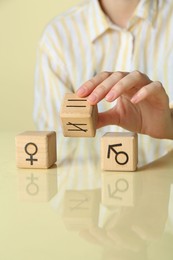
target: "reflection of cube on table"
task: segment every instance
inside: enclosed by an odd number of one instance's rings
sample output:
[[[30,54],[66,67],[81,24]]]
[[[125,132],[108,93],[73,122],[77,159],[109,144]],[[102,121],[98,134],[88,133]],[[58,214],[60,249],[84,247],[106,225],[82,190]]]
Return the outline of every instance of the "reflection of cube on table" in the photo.
[[[91,106],[88,102],[86,98],[80,98],[75,94],[71,93],[67,93],[64,98],[61,109],[61,117],[63,132],[64,136],[73,137],[91,137],[95,136],[96,130],[96,125],[98,113],[97,109],[97,105]]]
[[[136,198],[135,200],[136,192],[134,173],[123,173],[103,172],[102,175],[102,204],[106,206],[110,206],[115,207],[113,206],[120,207],[131,207],[135,206]]]
[[[122,171],[135,171],[137,166],[138,158],[137,138],[137,134],[129,132],[109,132],[104,135],[101,140],[101,166],[103,170]]]
[[[26,131],[16,136],[16,159],[17,167],[22,168],[48,168],[53,165],[56,161],[56,133],[53,131]]]
[[[98,221],[99,210],[100,198],[100,190],[95,189],[97,190],[68,190],[65,192],[64,201],[63,219],[65,224],[68,229],[75,230],[79,230],[88,228],[96,225]]]
[[[43,170],[39,169],[33,170],[19,170],[18,175],[18,189],[19,199],[23,201],[32,202],[46,202],[50,200],[57,192],[57,171],[56,167],[52,167],[51,169]]]

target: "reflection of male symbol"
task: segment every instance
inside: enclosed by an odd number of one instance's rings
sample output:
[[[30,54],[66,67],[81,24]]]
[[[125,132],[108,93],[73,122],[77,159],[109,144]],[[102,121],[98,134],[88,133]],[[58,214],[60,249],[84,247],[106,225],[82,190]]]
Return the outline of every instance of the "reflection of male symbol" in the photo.
[[[122,200],[122,197],[115,196],[115,195],[117,192],[121,192],[122,193],[127,191],[129,187],[129,182],[128,184],[127,180],[120,178],[122,179],[117,180],[115,184],[115,189],[112,193],[111,190],[110,184],[108,185],[108,189],[109,197],[117,199]]]
[[[115,161],[118,163],[116,164],[124,165],[128,162],[129,158],[128,154],[127,153],[122,151],[118,152],[113,148],[115,147],[122,146],[121,142],[120,144],[113,144],[108,146],[108,149],[107,158],[110,158],[111,149],[115,154]]]
[[[38,159],[33,159],[33,156],[38,152],[38,148],[36,144],[31,142],[26,144],[24,150],[25,148],[25,151],[29,156],[30,154],[30,158],[26,158],[26,161],[30,161],[30,164],[33,165],[33,161],[38,161]],[[31,151],[28,151],[29,147],[30,145],[30,149]],[[33,150],[34,147],[34,151],[31,150]]]
[[[33,176],[35,175],[31,174],[31,177],[26,178],[29,180],[31,180],[31,182],[26,186],[26,190],[28,194],[33,196],[37,195],[37,194],[39,191],[39,187],[35,182],[34,184],[34,180],[38,180],[39,179]]]

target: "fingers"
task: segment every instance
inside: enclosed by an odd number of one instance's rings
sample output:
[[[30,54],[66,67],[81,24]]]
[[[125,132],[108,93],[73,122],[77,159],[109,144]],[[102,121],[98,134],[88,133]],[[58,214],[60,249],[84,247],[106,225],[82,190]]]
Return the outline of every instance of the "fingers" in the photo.
[[[104,98],[110,90],[114,85],[115,84],[121,79],[122,75],[123,74],[117,73],[112,73],[110,76],[99,84],[88,97],[87,99],[91,104],[95,104]]]
[[[144,74],[138,71],[134,71],[130,73],[124,72],[113,72],[115,73],[107,72],[103,72],[97,75],[82,85],[76,93],[81,97],[87,96],[87,99],[91,105],[95,105],[104,98],[109,102],[111,102],[123,95],[127,96],[131,103],[136,104],[142,101],[147,99],[152,102],[154,102],[154,105],[164,105],[168,103],[168,97],[161,83],[157,81],[153,82]],[[108,123],[105,121],[104,125]]]
[[[131,98],[131,102],[134,104],[136,104],[146,99],[148,99],[151,101],[153,101],[153,105],[159,105],[160,108],[162,103],[165,107],[165,104],[168,104],[168,97],[162,85],[159,81],[155,81],[153,82],[152,82],[142,88]]]
[[[109,92],[106,96],[106,100],[110,102],[114,101],[116,99],[122,95],[127,93],[130,95],[134,95],[134,94],[138,89],[151,82],[151,80],[144,74],[138,71],[135,71],[128,74],[120,80],[111,88]]]
[[[86,82],[78,89],[77,94],[80,97],[85,97],[89,95],[97,86],[112,74],[112,72],[108,72],[104,71],[106,72],[102,72],[98,74],[94,77]]]
[[[77,92],[77,96],[78,95],[81,97],[88,96],[87,100],[93,105],[97,103],[104,98],[113,86],[124,77],[129,73],[125,72],[113,72],[115,73],[107,72],[103,72],[97,75],[93,78],[82,85]]]
[[[153,82],[145,86],[141,89],[132,97],[131,102],[135,104],[136,104],[145,99],[152,94],[154,94],[155,91],[156,93],[156,89],[153,83]]]
[[[99,113],[98,118],[97,125],[97,129],[98,129],[107,125],[119,125],[120,123],[120,116],[118,112],[116,111],[116,107],[114,107],[105,112]]]
[[[130,91],[132,97],[137,90],[141,87],[151,82],[151,80],[144,74],[138,71],[135,71],[130,73],[126,72],[113,72],[115,73],[107,72],[103,72],[97,75],[93,78],[82,85],[77,92],[77,94],[81,97],[88,96],[87,100],[88,100],[91,105],[94,105],[104,98],[109,102],[112,102],[123,94],[129,91]]]

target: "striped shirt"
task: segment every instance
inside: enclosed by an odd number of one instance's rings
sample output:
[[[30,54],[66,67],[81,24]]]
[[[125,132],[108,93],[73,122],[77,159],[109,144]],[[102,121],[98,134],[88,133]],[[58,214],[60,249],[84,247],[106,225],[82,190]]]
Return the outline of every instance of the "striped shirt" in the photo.
[[[87,0],[52,20],[47,26],[39,44],[36,69],[35,86],[35,94],[34,117],[37,126],[40,130],[45,129],[61,131],[61,127],[59,113],[62,99],[66,92],[75,92],[80,86],[83,83],[101,71],[129,71],[138,70],[148,75],[151,80],[157,80],[161,81],[167,92],[172,103],[173,99],[173,75],[172,71],[173,65],[173,1],[169,0],[140,0],[138,5],[126,28],[121,28],[111,22],[109,18],[105,15],[100,6],[98,0]],[[160,156],[167,151],[172,148],[172,142],[167,140],[157,140],[140,134],[139,143],[141,162],[149,161]],[[100,112],[104,111],[110,108],[111,104],[105,101],[101,101],[98,106]],[[115,126],[109,126],[98,131],[102,132],[122,130]]]

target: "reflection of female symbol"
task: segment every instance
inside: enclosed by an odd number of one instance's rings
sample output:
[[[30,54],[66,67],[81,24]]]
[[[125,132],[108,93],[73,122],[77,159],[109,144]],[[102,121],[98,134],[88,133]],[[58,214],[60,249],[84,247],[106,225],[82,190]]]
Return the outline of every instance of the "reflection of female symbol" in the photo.
[[[31,174],[31,177],[26,178],[29,180],[31,180],[31,182],[26,186],[26,190],[28,194],[33,196],[37,195],[37,194],[39,191],[39,187],[35,182],[34,184],[34,180],[38,180],[39,179],[33,176],[35,175]]]
[[[33,161],[38,161],[38,159],[34,159],[33,157],[38,151],[38,147],[33,143],[31,142],[26,144],[24,150],[25,148],[25,151],[29,156],[30,154],[30,158],[27,158],[26,161],[30,161],[30,164],[33,165]]]
[[[114,147],[121,146],[123,145],[121,144],[112,144],[114,145],[109,145],[108,148],[107,158],[110,158],[111,149],[115,154],[115,162],[116,160],[117,164],[124,165],[128,162],[129,158],[129,157],[127,153],[122,151],[118,152],[114,149]]]
[[[109,184],[108,187],[109,197],[115,198],[116,199],[120,199],[120,200],[123,198],[115,196],[116,193],[119,192],[123,193],[127,191],[129,187],[129,185],[127,181],[127,180],[120,178],[122,179],[117,180],[115,184],[115,189],[112,193],[111,190],[111,188]]]

